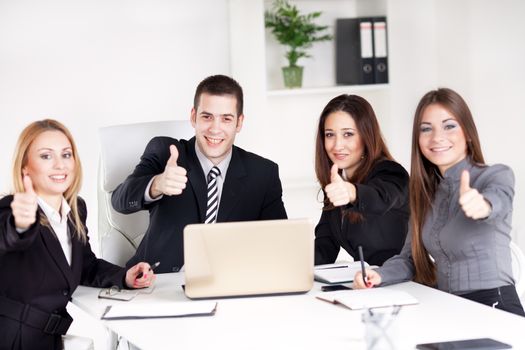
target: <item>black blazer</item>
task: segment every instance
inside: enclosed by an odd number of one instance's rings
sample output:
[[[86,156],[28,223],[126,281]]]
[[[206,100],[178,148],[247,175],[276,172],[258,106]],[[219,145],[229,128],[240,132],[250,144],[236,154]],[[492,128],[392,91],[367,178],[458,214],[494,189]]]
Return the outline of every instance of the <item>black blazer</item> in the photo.
[[[341,246],[355,259],[359,259],[357,246],[362,245],[365,261],[372,265],[382,265],[388,258],[399,253],[405,241],[408,225],[409,211],[408,188],[409,176],[405,169],[399,164],[392,161],[385,160],[377,163],[363,182],[359,184],[355,184],[357,189],[357,199],[355,203],[323,212],[315,231],[315,264],[322,264],[333,263],[336,259]],[[354,211],[363,215],[363,221],[351,224],[346,216],[342,221],[342,213]]]
[[[74,225],[69,221],[69,231],[72,237],[72,259],[70,267],[52,228],[40,224],[40,217],[45,214],[39,209],[36,223],[21,235],[16,231],[10,206],[13,196],[9,195],[0,200],[0,275],[2,279],[0,286],[0,296],[25,304],[45,312],[66,315],[66,305],[71,299],[71,295],[79,284],[97,287],[107,287],[113,285],[123,286],[126,271],[120,267],[95,257],[88,243],[84,244],[76,238]],[[4,316],[5,310],[0,310],[0,349],[62,349],[61,336],[44,334],[42,330],[36,329]],[[87,213],[84,201],[79,199],[79,212],[83,223],[85,223]]]
[[[132,174],[116,188],[112,195],[112,204],[116,211],[126,214],[145,209],[149,210],[150,222],[144,238],[139,246],[135,255],[127,262],[128,267],[139,261],[155,262],[160,261],[160,265],[156,272],[160,273],[178,271],[184,263],[183,248],[183,230],[186,225],[196,223],[203,223],[207,204],[207,186],[204,173],[195,152],[195,137],[188,140],[177,140],[167,137],[155,137],[148,143],[139,163]],[[282,219],[288,218],[282,200],[282,189],[277,164],[233,145],[232,156],[223,186],[217,218],[217,222]],[[159,200],[145,205],[144,195],[147,185],[154,176],[163,172],[170,155],[169,146],[173,144],[177,147],[179,154],[177,164],[187,170],[188,183],[181,195],[164,196]]]

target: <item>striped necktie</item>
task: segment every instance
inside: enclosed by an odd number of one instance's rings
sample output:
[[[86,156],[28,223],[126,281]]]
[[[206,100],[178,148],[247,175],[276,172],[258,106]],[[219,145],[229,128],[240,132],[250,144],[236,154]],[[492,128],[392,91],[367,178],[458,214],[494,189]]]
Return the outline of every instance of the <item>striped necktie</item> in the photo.
[[[206,224],[213,223],[216,221],[218,205],[218,193],[217,178],[220,174],[220,170],[215,165],[208,174],[207,178],[208,182],[207,191],[207,206],[205,222]]]

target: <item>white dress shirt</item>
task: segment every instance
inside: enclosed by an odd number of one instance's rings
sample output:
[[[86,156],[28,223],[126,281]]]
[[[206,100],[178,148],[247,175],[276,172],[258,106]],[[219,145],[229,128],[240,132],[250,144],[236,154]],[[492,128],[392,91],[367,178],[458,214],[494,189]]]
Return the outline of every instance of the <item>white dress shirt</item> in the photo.
[[[59,213],[42,199],[43,198],[38,197],[37,200],[38,204],[46,216],[50,224],[58,239],[64,253],[66,260],[71,267],[72,251],[72,246],[71,239],[70,235],[68,231],[68,215],[71,210],[65,198],[62,198],[61,213]]]

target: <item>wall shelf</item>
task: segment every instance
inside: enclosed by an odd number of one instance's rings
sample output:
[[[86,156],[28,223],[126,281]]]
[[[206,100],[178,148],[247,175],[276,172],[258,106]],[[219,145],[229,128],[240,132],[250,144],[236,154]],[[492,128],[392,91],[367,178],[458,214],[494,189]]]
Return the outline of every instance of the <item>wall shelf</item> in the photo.
[[[375,91],[384,90],[388,88],[390,84],[371,84],[369,85],[346,85],[336,86],[320,87],[310,88],[288,89],[269,90],[267,93],[267,97],[281,97],[314,95],[325,94],[334,96],[346,93],[356,93],[366,91]]]

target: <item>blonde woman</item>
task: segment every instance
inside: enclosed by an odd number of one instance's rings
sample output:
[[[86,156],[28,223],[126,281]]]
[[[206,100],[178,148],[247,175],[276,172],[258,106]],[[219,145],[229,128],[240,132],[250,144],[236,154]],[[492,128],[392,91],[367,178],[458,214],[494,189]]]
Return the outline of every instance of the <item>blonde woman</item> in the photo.
[[[54,120],[47,119],[32,123],[24,129],[19,138],[15,152],[13,170],[14,194],[6,196],[0,200],[0,271],[3,281],[0,285],[0,349],[59,349],[63,348],[62,339],[72,321],[66,310],[66,306],[78,284],[99,287],[117,286],[132,288],[148,287],[155,278],[147,263],[139,263],[127,270],[95,257],[89,245],[86,224],[87,211],[85,203],[78,195],[81,186],[82,172],[80,160],[72,135],[62,124]]]

